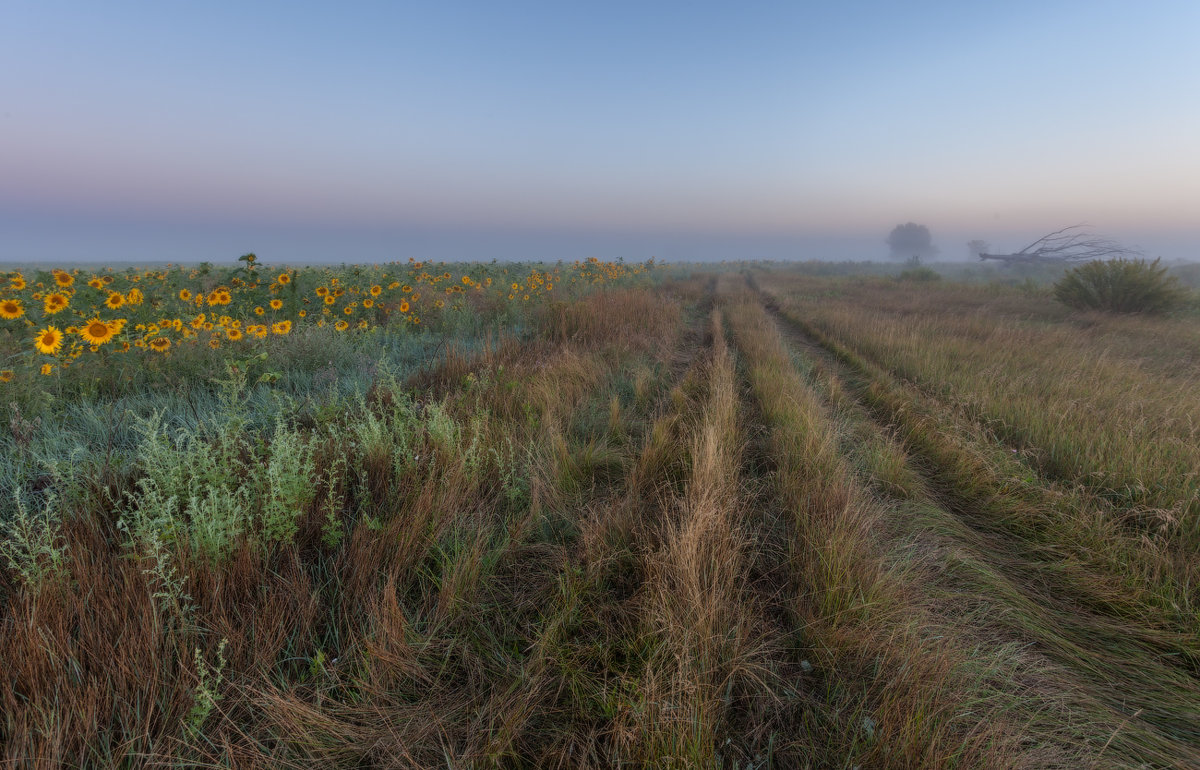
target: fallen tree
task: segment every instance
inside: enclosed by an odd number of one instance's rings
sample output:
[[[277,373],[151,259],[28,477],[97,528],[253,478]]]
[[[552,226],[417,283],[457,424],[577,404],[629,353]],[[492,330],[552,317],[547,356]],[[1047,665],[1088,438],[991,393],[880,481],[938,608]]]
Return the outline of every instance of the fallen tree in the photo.
[[[1084,231],[1082,225],[1073,225],[1045,235],[1016,252],[1007,254],[992,254],[979,252],[980,260],[996,260],[1008,263],[1057,263],[1062,262],[1071,263],[1134,257],[1141,253],[1113,241]]]

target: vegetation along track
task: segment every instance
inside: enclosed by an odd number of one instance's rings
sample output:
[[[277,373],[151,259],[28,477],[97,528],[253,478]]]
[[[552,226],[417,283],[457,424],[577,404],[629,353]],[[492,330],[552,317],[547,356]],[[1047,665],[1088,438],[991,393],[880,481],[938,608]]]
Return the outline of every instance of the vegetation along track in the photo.
[[[995,441],[913,387],[906,386],[813,328],[774,296],[757,292],[801,365],[810,368],[810,379],[846,425],[848,451],[855,452],[855,442],[874,443],[862,472],[905,521],[895,521],[896,536],[908,538],[909,548],[939,555],[930,594],[947,613],[969,611],[968,624],[979,639],[1020,644],[1024,655],[1045,659],[1036,687],[1062,704],[1076,724],[1088,724],[1094,733],[1077,737],[1100,743],[1098,755],[1122,762],[1200,763],[1200,683],[1196,675],[1198,639],[1179,619],[1153,605],[1153,593],[1122,597],[1127,586],[1108,560],[1077,553],[1069,535],[1080,508],[1063,504],[1063,491],[1034,479],[1014,486],[1013,479],[1029,479],[1029,473],[995,450]]]
[[[887,339],[867,343],[811,321],[805,293],[845,289],[786,276],[763,292],[740,272],[681,271],[673,276],[541,297],[535,306],[495,304],[485,277],[459,276],[478,312],[436,332],[386,326],[340,348],[326,344],[323,326],[269,338],[279,365],[238,358],[220,381],[198,378],[186,408],[111,406],[96,392],[91,409],[130,415],[128,435],[111,419],[109,452],[61,480],[40,481],[33,461],[47,429],[16,419],[10,475],[45,512],[61,507],[61,521],[22,514],[29,554],[4,551],[16,567],[0,574],[0,657],[11,663],[0,681],[0,750],[12,766],[463,767],[1200,767],[1199,659],[1190,567],[1167,533],[1127,514],[1120,499],[1070,474],[1096,459],[1041,464],[1032,432],[1019,443],[945,392],[887,366]],[[216,356],[226,348],[180,344],[173,355]],[[367,365],[393,333],[393,364]],[[287,367],[308,361],[316,388]],[[476,329],[468,345],[453,331]]]

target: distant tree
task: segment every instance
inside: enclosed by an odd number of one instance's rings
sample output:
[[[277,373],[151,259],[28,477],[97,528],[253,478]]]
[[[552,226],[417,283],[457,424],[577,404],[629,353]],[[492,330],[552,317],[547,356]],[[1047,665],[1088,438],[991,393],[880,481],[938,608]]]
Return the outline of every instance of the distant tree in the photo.
[[[892,259],[908,259],[914,256],[919,257],[929,257],[936,254],[937,250],[932,244],[932,239],[928,227],[911,222],[895,226],[885,241],[890,248]]]
[[[967,247],[970,255],[973,258],[979,258],[981,254],[988,253],[992,247],[989,242],[982,240],[972,240],[967,243]]]

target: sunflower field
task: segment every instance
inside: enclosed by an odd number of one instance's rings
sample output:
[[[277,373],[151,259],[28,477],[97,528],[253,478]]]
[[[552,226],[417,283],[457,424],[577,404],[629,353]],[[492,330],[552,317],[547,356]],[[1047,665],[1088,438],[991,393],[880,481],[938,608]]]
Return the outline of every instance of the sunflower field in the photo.
[[[633,265],[589,259],[566,265],[452,265],[414,261],[369,267],[276,269],[260,266],[254,254],[242,256],[243,267],[225,270],[176,266],[139,270],[37,269],[7,273],[0,285],[0,382],[51,376],[73,367],[111,366],[115,357],[129,358],[143,367],[147,358],[166,357],[190,347],[203,346],[235,355],[249,351],[266,338],[284,337],[306,329],[326,329],[347,334],[430,326],[439,330],[446,318],[468,313],[494,316],[524,306],[576,295],[587,288],[638,276],[653,268],[653,263]]]

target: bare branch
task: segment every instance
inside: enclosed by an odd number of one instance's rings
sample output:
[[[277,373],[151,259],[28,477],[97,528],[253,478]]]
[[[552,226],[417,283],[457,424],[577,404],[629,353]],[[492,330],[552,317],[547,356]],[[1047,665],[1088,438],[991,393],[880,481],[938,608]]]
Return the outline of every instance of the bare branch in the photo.
[[[1140,256],[1141,252],[1124,246],[1116,242],[1081,230],[1084,225],[1074,225],[1046,234],[1013,254],[979,254],[981,260],[993,259],[1009,262],[1075,262],[1112,259]]]

